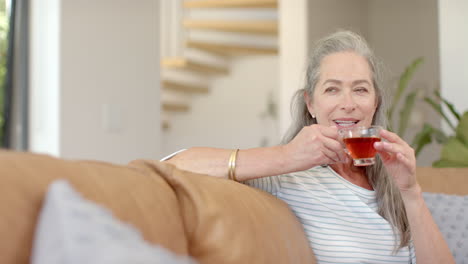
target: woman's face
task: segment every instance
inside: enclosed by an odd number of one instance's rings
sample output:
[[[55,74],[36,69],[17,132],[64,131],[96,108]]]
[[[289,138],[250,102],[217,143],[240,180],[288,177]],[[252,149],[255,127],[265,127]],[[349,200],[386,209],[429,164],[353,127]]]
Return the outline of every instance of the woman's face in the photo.
[[[376,93],[372,80],[372,73],[368,63],[364,57],[353,52],[337,52],[329,55],[323,58],[320,68],[320,75],[313,94],[313,98],[309,98],[305,92],[307,105],[310,114],[315,115],[318,124],[329,126],[335,126],[339,128],[358,126],[370,126],[377,106]]]

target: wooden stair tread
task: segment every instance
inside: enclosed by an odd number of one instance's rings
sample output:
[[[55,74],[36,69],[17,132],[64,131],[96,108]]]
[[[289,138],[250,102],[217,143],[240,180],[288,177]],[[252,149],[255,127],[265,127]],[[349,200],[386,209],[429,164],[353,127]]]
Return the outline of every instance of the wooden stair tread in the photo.
[[[194,41],[188,41],[186,44],[187,47],[200,49],[205,51],[214,53],[225,56],[230,55],[245,55],[266,54],[278,54],[278,49],[275,47],[265,47],[246,45],[221,44],[217,43],[213,43]]]
[[[162,102],[162,109],[163,111],[172,112],[188,112],[190,109],[189,105],[184,103],[176,102]]]
[[[183,21],[183,27],[190,29],[195,29],[210,30],[230,32],[244,33],[255,34],[259,34],[278,35],[278,26],[277,21],[272,20],[250,21],[237,21],[215,20],[197,20],[187,19]]]
[[[204,86],[185,83],[169,80],[163,80],[162,83],[162,87],[165,89],[180,92],[188,93],[192,93],[205,94],[209,92],[209,88]]]
[[[195,0],[190,1],[185,1],[183,6],[186,8],[277,8],[278,4],[277,0]]]
[[[176,57],[174,58],[165,58],[161,60],[161,63],[162,67],[166,68],[179,69],[185,69],[195,71],[202,73],[211,74],[227,74],[229,70],[225,67],[220,66],[216,65],[211,65],[203,63],[196,62],[185,58]]]

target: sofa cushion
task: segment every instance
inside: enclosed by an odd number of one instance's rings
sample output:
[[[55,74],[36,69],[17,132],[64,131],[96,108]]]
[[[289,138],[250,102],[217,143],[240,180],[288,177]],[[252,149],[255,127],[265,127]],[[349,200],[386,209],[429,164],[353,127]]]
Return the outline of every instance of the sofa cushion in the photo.
[[[180,170],[169,164],[152,161],[146,163],[168,180],[175,191],[179,200],[189,243],[189,253],[202,263],[316,263],[302,226],[290,209],[284,202],[267,193],[233,181],[189,172]]]
[[[67,179],[86,198],[96,202],[111,210],[114,215],[123,221],[131,224],[141,231],[145,240],[162,246],[178,254],[186,255],[188,251],[186,239],[180,212],[175,194],[166,181],[155,173],[144,168],[139,167],[137,162],[130,167],[119,166],[101,162],[81,161],[66,161],[42,155],[4,151],[0,151],[0,246],[0,263],[11,263],[20,264],[29,262],[31,248],[35,225],[47,187],[54,180],[60,178]]]

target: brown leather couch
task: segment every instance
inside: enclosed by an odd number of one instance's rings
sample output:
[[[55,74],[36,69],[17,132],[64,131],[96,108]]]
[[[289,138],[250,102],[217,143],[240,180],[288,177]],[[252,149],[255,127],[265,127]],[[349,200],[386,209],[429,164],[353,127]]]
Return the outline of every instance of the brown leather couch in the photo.
[[[48,185],[55,179],[63,178],[68,180],[83,196],[111,210],[115,216],[139,229],[147,241],[164,247],[179,255],[190,255],[200,263],[314,263],[314,257],[300,224],[285,203],[266,193],[232,181],[181,171],[170,165],[155,161],[136,160],[125,166],[93,161],[69,161],[36,154],[0,151],[0,264],[27,264],[30,259],[35,226]]]
[[[179,170],[173,166],[156,161],[138,160],[125,166],[93,161],[69,161],[36,154],[0,151],[0,263],[29,263],[35,226],[48,185],[55,179],[63,178],[68,180],[75,188],[87,198],[110,209],[115,216],[139,229],[147,241],[164,247],[178,254],[191,256],[201,263],[315,263],[314,257],[300,224],[285,203],[266,193],[235,182]],[[418,168],[418,179],[425,191],[459,194],[468,194],[468,169],[446,169]]]

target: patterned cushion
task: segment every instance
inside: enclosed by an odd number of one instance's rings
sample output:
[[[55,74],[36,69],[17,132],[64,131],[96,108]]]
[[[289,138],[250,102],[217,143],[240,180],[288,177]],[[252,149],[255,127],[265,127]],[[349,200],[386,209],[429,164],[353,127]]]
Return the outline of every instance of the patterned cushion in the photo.
[[[423,193],[423,196],[432,215],[435,221],[447,242],[450,249],[455,258],[457,264],[468,264],[468,196],[463,196],[434,193]]]

